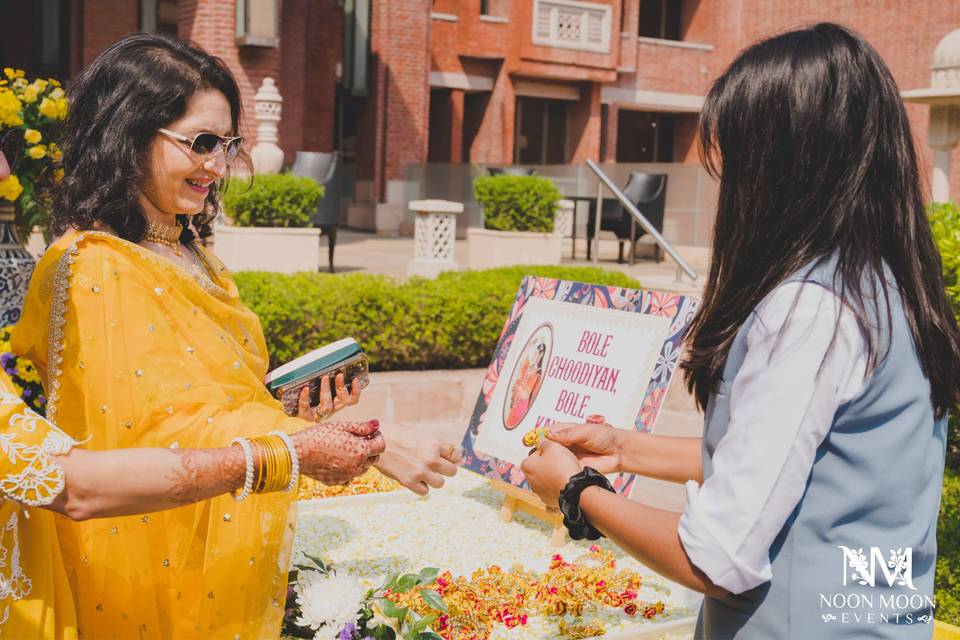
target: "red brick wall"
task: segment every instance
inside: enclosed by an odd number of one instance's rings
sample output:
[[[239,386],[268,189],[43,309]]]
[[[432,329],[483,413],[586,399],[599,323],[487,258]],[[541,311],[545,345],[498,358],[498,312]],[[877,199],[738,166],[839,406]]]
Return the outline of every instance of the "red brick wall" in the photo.
[[[86,0],[78,12],[82,27],[82,43],[80,47],[81,67],[90,64],[102,50],[121,38],[139,29],[139,16],[138,3],[130,0],[98,0],[94,2]]]
[[[697,114],[676,114],[674,122],[674,143],[673,156],[675,162],[690,163],[699,163],[697,136],[699,118]]]
[[[313,151],[333,151],[334,140],[336,84],[337,80],[336,70],[342,56],[343,13],[337,0],[303,0],[308,8],[306,46],[304,53],[292,51],[291,56],[301,56],[305,62],[305,90],[303,114],[303,149]]]
[[[235,2],[231,0],[179,0],[178,5],[178,34],[180,38],[191,40],[209,52],[223,59],[235,76],[240,87],[244,113],[241,132],[249,141],[248,151],[256,141],[256,124],[254,118],[254,96],[264,77],[272,77],[277,81],[282,96],[285,88],[279,85],[281,66],[281,49],[264,47],[239,47],[235,42],[236,25]],[[292,108],[285,100],[284,115]],[[281,30],[283,23],[283,14],[281,14]],[[296,0],[284,0],[283,4]]]
[[[568,111],[567,134],[567,157],[571,163],[581,163],[588,159],[599,161],[601,128],[600,85],[596,83],[582,83],[581,88],[581,96],[579,101],[570,105]]]
[[[831,21],[847,25],[857,31],[875,47],[885,60],[902,90],[929,86],[932,51],[943,36],[960,26],[960,3],[903,0],[898,2],[838,0],[703,0],[687,1],[695,10],[685,15],[685,40],[713,45],[714,51],[702,51],[641,43],[637,48],[636,75],[621,75],[616,86],[702,95],[739,52],[757,40],[789,29],[819,21]],[[928,108],[920,105],[907,105],[908,111],[926,179],[932,162],[932,153],[926,144]],[[954,151],[951,180],[952,192],[960,192],[960,151]],[[692,150],[688,137],[676,141],[678,161],[697,162],[696,153],[679,154],[682,145]]]
[[[730,2],[731,8],[718,17],[715,33],[722,34],[733,32],[740,34],[738,40],[717,42],[717,58],[721,66],[728,64],[740,49],[757,39],[797,26],[823,20],[842,23],[856,30],[874,46],[889,66],[901,90],[929,86],[931,57],[934,47],[946,34],[960,26],[960,2],[930,2],[926,0],[901,0],[897,2],[835,0],[755,0],[742,10],[736,11],[737,2]],[[908,111],[916,142],[922,157],[921,165],[927,181],[932,161],[932,153],[926,142],[928,123],[928,107],[908,104]],[[960,151],[955,150],[952,159],[951,192],[960,193]]]
[[[371,120],[366,120],[375,126],[377,144],[372,158],[374,165],[374,193],[380,202],[385,198],[386,181],[403,179],[406,165],[425,162],[427,154],[429,105],[429,82],[430,58],[428,42],[431,24],[430,15],[431,0],[404,0],[404,2],[374,2],[371,23],[373,57],[376,61],[371,78],[374,83],[373,95],[379,107]]]
[[[592,82],[615,80],[617,86],[702,95],[738,52],[756,40],[801,24],[824,20],[845,23],[861,33],[885,58],[902,90],[928,86],[932,49],[945,34],[960,26],[960,3],[919,0],[687,0],[684,21],[686,40],[714,45],[713,52],[634,43],[638,0],[610,1],[615,8],[614,51],[636,51],[635,58],[546,50],[530,45],[530,1],[510,1],[508,24],[480,21],[479,3],[437,0],[437,10],[459,15],[457,23],[430,19],[431,0],[374,0],[371,29],[373,53],[370,68],[370,97],[360,103],[361,130],[357,176],[369,179],[377,176],[377,193],[382,199],[385,180],[402,178],[405,165],[426,159],[429,105],[429,70],[464,72],[465,62],[484,60],[496,82],[477,134],[467,154],[473,162],[503,162],[512,160],[514,100],[511,77],[550,76]],[[297,149],[329,150],[333,145],[335,71],[341,48],[342,11],[335,0],[281,0],[281,48],[237,47],[234,40],[236,0],[179,0],[179,35],[193,40],[227,62],[240,83],[246,114],[243,133],[254,140],[253,96],[263,77],[274,76],[285,100],[281,143],[290,161]],[[138,28],[138,3],[134,0],[76,0],[70,10],[71,71],[87,64],[106,46]],[[573,128],[581,134],[569,143],[576,157],[595,157],[599,146],[599,109],[574,107]],[[926,143],[928,108],[920,105],[907,106],[926,175],[933,157]],[[675,143],[678,159],[696,162],[691,123],[684,121]],[[960,193],[960,150],[953,155],[952,190]],[[618,38],[620,6],[625,13],[625,40]],[[614,67],[636,66],[638,73],[615,75]]]

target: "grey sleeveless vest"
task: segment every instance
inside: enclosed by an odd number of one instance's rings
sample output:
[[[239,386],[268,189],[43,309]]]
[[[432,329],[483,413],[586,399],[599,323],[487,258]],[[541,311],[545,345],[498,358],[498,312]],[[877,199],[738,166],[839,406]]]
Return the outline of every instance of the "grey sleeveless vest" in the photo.
[[[930,387],[920,365],[892,275],[887,273],[891,318],[889,323],[881,300],[879,317],[873,319],[880,360],[861,393],[837,410],[830,431],[818,449],[803,496],[771,547],[772,581],[742,594],[703,600],[695,637],[709,640],[740,639],[931,639],[933,630],[933,585],[936,556],[936,530],[945,454],[946,419],[935,420],[930,398]],[[730,425],[730,387],[746,356],[746,337],[756,317],[755,311],[740,329],[732,345],[721,383],[707,405],[702,455],[704,479],[712,474],[711,456]],[[834,260],[803,269],[787,281],[812,281],[833,290]]]

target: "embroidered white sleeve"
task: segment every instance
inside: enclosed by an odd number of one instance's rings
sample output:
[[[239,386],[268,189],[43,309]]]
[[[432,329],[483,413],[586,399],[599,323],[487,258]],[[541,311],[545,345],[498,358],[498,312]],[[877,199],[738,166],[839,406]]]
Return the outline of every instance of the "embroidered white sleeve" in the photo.
[[[742,593],[771,579],[770,547],[799,501],[812,468],[817,449],[829,431],[837,408],[862,390],[866,373],[866,341],[854,314],[829,290],[812,283],[792,283],[780,286],[761,308],[747,338],[747,355],[731,386],[729,427],[712,457],[713,473],[699,488],[693,481],[687,484],[687,502],[679,525],[680,538],[691,561],[717,585],[733,593]]]
[[[0,477],[0,490],[7,498],[31,506],[43,506],[51,503],[64,488],[64,477],[62,469],[51,456],[68,453],[78,443],[63,431],[26,407],[17,395],[0,391],[0,405],[18,405],[10,416],[8,423],[0,431],[0,455],[4,456],[16,469]],[[35,433],[39,430],[44,435],[40,443],[34,439],[29,444],[18,439],[18,433]]]

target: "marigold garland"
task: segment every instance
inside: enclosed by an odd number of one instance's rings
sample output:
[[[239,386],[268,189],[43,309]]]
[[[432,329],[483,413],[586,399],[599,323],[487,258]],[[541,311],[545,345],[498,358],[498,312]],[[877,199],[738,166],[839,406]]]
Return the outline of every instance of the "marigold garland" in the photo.
[[[617,570],[614,554],[592,545],[589,553],[573,562],[566,562],[561,555],[554,555],[548,572],[541,574],[516,566],[506,571],[496,565],[477,570],[468,578],[462,576],[454,578],[449,571],[442,572],[433,584],[423,587],[437,591],[447,604],[450,612],[439,617],[433,628],[445,640],[488,640],[497,624],[512,628],[527,625],[530,618],[537,616],[557,617],[557,635],[571,639],[592,637],[606,633],[602,622],[585,619],[585,615],[609,608],[619,609],[629,616],[641,615],[649,620],[664,612],[664,603],[660,601],[650,603],[637,600],[642,581],[640,574],[628,569]],[[400,606],[408,606],[419,614],[424,614],[422,601],[415,590],[404,594],[388,593],[387,597]]]

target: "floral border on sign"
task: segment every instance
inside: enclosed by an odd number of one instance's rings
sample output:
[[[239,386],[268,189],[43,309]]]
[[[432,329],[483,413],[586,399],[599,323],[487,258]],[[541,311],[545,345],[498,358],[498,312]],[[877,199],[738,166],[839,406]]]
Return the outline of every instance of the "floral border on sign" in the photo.
[[[515,335],[526,304],[532,297],[670,318],[671,322],[668,336],[659,351],[653,374],[645,391],[641,407],[634,424],[637,431],[652,432],[679,360],[682,338],[697,308],[698,300],[694,297],[671,293],[597,285],[540,277],[528,276],[523,279],[488,368],[463,443],[463,466],[485,476],[524,488],[528,486],[522,471],[511,463],[477,451],[474,446],[476,438]],[[631,474],[620,473],[613,481],[614,488],[623,495],[629,495],[633,487],[635,477]]]

